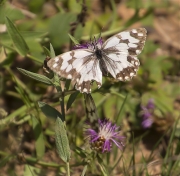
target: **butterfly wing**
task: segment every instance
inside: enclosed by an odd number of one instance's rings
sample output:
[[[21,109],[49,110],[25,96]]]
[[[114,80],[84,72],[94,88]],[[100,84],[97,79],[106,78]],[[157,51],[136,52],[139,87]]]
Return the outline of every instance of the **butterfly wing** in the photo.
[[[118,80],[125,81],[130,79],[134,76],[135,76],[140,64],[137,55],[141,53],[142,49],[143,49],[146,38],[146,29],[142,28],[138,28],[140,29],[133,29],[129,31],[124,31],[117,34],[111,37],[103,44],[102,49],[104,54],[103,55],[104,61],[108,70],[108,71],[114,78]]]
[[[72,82],[74,86],[75,84],[75,88],[81,92],[90,93],[91,91],[91,82],[95,80],[99,88],[100,87],[102,83],[102,73],[100,69],[99,62],[99,61],[91,50],[85,49],[77,49],[79,50],[75,50],[64,53],[49,60],[47,64],[49,68],[60,76],[67,79],[72,79]]]
[[[86,111],[87,122],[89,123],[86,123],[91,125],[91,128],[96,129],[97,131],[98,127],[98,120],[99,118],[98,113],[96,108],[95,103],[91,95],[92,94],[84,94],[84,98]]]

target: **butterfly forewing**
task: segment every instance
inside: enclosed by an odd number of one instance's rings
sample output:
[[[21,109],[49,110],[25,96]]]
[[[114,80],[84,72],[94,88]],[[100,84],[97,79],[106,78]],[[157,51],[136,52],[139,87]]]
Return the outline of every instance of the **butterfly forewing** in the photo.
[[[99,62],[99,61],[96,57],[91,50],[83,49],[80,49],[76,50],[70,51],[55,57],[50,60],[47,64],[50,69],[58,74],[58,75],[67,79],[72,79],[73,86],[74,84],[76,88],[76,89],[82,92],[90,93],[91,91],[91,83],[93,80],[96,81],[98,86],[101,86],[102,80],[102,73],[100,69]]]
[[[104,43],[102,49],[104,50],[108,53],[108,51],[109,49],[111,53],[114,52],[118,52],[124,54],[132,55],[136,55],[140,54],[144,46],[144,45],[146,38],[146,29],[144,28],[141,28],[137,29],[133,29],[128,31],[124,31],[117,34],[111,37],[107,40]],[[106,48],[107,50],[105,50]]]

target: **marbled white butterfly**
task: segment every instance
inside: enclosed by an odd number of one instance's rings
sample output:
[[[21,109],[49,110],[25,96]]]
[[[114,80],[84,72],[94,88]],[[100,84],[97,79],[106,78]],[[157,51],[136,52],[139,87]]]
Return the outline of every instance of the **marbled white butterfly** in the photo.
[[[136,75],[138,69],[140,64],[137,55],[141,53],[142,49],[143,49],[146,38],[146,29],[142,28],[137,29],[133,29],[128,31],[124,31],[117,34],[113,36],[108,39],[103,43],[101,38],[99,39],[83,45],[78,45],[75,50],[64,53],[49,60],[47,64],[50,69],[55,72],[60,76],[67,79],[71,79],[73,84],[77,90],[83,93],[91,93],[91,83],[95,80],[99,89],[102,84],[102,75],[106,76],[111,75],[115,79],[121,81],[125,81],[129,80]]]

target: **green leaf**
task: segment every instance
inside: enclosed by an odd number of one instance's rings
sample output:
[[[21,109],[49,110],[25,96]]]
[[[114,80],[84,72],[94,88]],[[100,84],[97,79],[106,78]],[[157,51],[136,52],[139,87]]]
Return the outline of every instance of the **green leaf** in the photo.
[[[44,83],[49,85],[53,85],[53,82],[47,77],[46,76],[34,73],[21,68],[17,68],[20,72],[29,77]]]
[[[71,83],[71,80],[67,79],[66,78],[65,89],[67,91],[68,91]]]
[[[74,102],[76,98],[79,93],[79,91],[78,91],[74,93],[70,95],[70,96],[67,103],[67,109],[66,107],[67,111],[71,106],[73,102]]]
[[[46,117],[56,119],[58,117],[60,117],[63,122],[64,120],[64,119],[59,111],[58,111],[54,108],[47,104],[43,102],[40,102],[39,100],[38,104],[42,111],[44,113]]]
[[[53,58],[56,56],[55,53],[54,49],[51,43],[50,44],[50,57]]]
[[[38,119],[36,117],[32,116],[32,125],[35,138],[35,144],[37,157],[39,158],[43,157],[43,156],[45,152],[45,148],[44,137],[42,132],[42,128],[40,123]]]
[[[50,57],[51,54],[49,50],[44,46],[43,47],[43,48],[45,55]]]
[[[80,43],[70,34],[68,34],[70,38],[75,45],[78,45]]]
[[[71,153],[70,152],[69,142],[67,136],[66,130],[64,124],[60,118],[58,117],[57,116],[55,127],[55,138],[57,150],[60,157],[63,161],[67,163],[68,161],[69,163]]]
[[[17,29],[8,17],[6,17],[6,21],[5,19],[6,23],[7,29],[11,39],[12,40],[17,51],[20,55],[25,56],[29,51],[29,49],[25,41]]]
[[[46,35],[46,34],[45,32],[41,32],[25,31],[21,31],[21,36],[26,39],[26,42],[27,44],[31,41],[40,45],[39,42],[36,41],[39,39],[40,39]],[[7,45],[11,44],[11,39],[9,38],[9,34],[7,33],[1,33],[0,40],[1,38],[1,42],[3,45]],[[32,47],[34,47],[33,45]]]

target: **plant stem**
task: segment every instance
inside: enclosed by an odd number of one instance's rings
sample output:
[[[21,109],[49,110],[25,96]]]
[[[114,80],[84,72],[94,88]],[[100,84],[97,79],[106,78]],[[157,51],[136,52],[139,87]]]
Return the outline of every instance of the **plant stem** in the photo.
[[[118,119],[117,117],[116,122],[117,123],[119,124],[122,120],[121,116],[122,112],[122,110],[123,110],[127,100],[128,94],[126,94],[126,97],[124,99],[120,109],[118,113],[118,117],[117,115]]]
[[[62,92],[62,95],[60,99],[61,112],[64,120],[65,120],[65,115],[64,102],[64,92]]]
[[[70,176],[70,171],[69,162],[66,163],[67,172],[67,176]]]
[[[61,91],[60,101],[61,111],[64,122],[65,120],[65,111],[64,100],[65,94],[64,90],[65,86],[64,88],[65,84],[64,81],[62,81],[60,83],[61,85],[61,89],[62,93]]]

